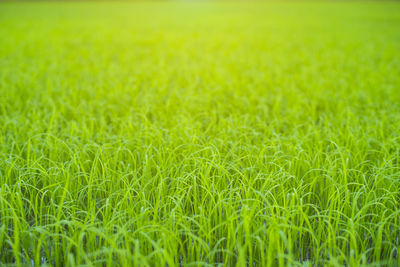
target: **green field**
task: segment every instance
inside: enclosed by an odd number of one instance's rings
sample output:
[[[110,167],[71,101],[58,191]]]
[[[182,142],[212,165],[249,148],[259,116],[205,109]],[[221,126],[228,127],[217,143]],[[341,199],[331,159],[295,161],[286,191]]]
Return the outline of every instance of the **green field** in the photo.
[[[400,265],[400,2],[244,2],[163,2],[0,2],[0,263],[21,266],[53,265],[58,266],[298,266],[319,266]]]

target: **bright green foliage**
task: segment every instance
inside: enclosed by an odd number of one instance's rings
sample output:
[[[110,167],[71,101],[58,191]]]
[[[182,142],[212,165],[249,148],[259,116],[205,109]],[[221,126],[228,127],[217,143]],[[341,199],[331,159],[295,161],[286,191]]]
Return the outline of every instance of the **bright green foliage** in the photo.
[[[0,3],[0,262],[21,265],[51,264],[58,266],[90,265],[99,266],[216,266],[341,265],[400,264],[400,2],[238,2],[113,2]]]

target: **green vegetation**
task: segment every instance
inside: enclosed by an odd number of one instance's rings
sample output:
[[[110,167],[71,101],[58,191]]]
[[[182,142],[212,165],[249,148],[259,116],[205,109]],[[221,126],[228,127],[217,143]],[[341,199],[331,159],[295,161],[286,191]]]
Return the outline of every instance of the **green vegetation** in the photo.
[[[400,265],[400,3],[392,2],[141,2],[88,2],[26,3],[0,3],[0,262],[19,265],[168,266],[213,266],[342,265],[351,266],[381,264]]]

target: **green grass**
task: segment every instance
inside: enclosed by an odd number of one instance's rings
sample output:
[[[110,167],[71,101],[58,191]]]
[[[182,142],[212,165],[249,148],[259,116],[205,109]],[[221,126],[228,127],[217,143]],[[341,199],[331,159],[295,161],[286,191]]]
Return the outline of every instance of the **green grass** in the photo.
[[[290,2],[74,2],[0,3],[0,262],[13,265],[98,266],[275,266],[292,265],[317,266],[400,265],[400,2]]]

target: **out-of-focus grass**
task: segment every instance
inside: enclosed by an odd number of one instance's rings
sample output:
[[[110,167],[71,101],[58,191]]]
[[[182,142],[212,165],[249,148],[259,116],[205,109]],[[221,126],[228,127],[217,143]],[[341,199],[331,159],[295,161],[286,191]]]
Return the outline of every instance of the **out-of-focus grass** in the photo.
[[[0,262],[18,264],[86,265],[160,266],[225,265],[234,266],[321,265],[399,264],[400,204],[400,139],[400,2],[190,2],[42,3],[0,3]]]

